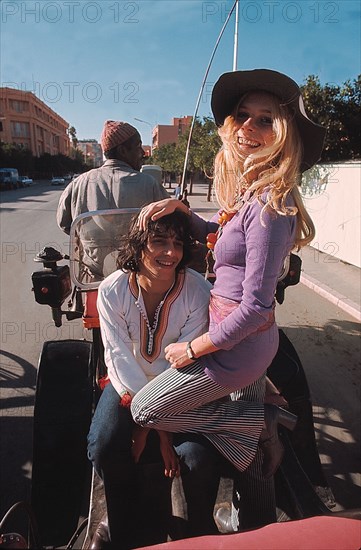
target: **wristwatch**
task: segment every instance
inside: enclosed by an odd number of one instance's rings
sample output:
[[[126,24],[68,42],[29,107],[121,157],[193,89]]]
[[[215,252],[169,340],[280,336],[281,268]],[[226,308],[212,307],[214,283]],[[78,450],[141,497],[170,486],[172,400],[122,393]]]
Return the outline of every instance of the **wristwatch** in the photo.
[[[195,356],[191,346],[191,342],[188,342],[187,344],[186,351],[188,358],[193,361],[195,361],[198,359]]]

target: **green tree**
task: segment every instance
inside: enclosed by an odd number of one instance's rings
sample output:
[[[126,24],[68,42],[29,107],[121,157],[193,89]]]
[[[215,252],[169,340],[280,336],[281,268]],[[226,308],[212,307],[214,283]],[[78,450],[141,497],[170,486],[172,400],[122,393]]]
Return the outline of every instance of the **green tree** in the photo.
[[[70,156],[74,161],[80,165],[84,165],[85,163],[85,157],[83,153],[80,149],[76,148],[77,149],[71,148],[70,155]]]
[[[69,173],[82,173],[90,168],[84,161],[84,156],[81,151],[75,150],[73,158],[62,154],[52,155],[45,153],[39,157],[33,156],[30,150],[18,144],[10,143],[0,142],[0,166],[15,168],[18,170],[20,175],[27,175],[36,179],[48,179],[54,176],[60,176]]]
[[[36,177],[40,179],[50,179],[54,176],[62,176],[68,173],[81,173],[87,171],[90,167],[86,165],[82,159],[73,159],[67,156],[61,154],[55,155],[50,155],[49,153],[46,153],[35,159],[35,165]]]
[[[197,118],[194,125],[193,129],[188,158],[186,178],[190,184],[190,193],[192,190],[192,180],[197,173],[200,177],[207,177],[211,185],[213,174],[213,168],[214,158],[221,145],[216,126],[212,119],[205,116],[202,120]],[[189,136],[190,126],[185,133],[179,137],[178,143],[167,144],[155,149],[149,162],[152,164],[159,164],[167,174],[179,178],[183,171],[186,152]]]
[[[351,81],[349,80],[345,82],[340,91],[340,116],[343,122],[346,133],[346,139],[350,158],[360,158],[361,130],[360,118],[361,96],[361,74],[358,78]]]
[[[175,174],[178,172],[179,164],[177,161],[176,149],[177,147],[175,143],[169,143],[171,144],[166,144],[154,150],[150,161],[151,164],[159,165],[162,168],[166,175],[166,180],[171,174]]]
[[[32,176],[34,169],[34,159],[30,150],[18,144],[13,143],[13,144],[2,142],[0,142],[0,167],[7,167],[16,168],[20,175],[25,175]]]
[[[192,191],[192,183],[195,173],[202,177],[208,178],[210,187],[212,183],[214,158],[220,147],[221,143],[214,121],[208,117],[203,117],[202,121],[199,117],[195,120],[191,140],[187,168],[187,172],[190,177],[190,194]],[[179,138],[178,149],[181,155],[182,163],[184,163],[185,154],[189,136],[190,127],[185,134]],[[210,188],[208,194],[210,196]]]
[[[360,115],[361,81],[360,76],[352,81],[348,80],[342,86],[330,84],[322,86],[317,75],[309,75],[301,88],[306,108],[312,120],[327,127],[327,133],[321,161],[333,161],[360,158]]]
[[[73,149],[77,149],[78,140],[77,137],[77,132],[74,126],[69,126],[68,131],[68,133],[71,139]]]
[[[218,135],[217,128],[213,120],[209,117],[204,117],[202,121],[196,121],[193,141],[195,142],[194,161],[195,168],[204,174],[207,178],[212,178],[213,176],[214,159],[221,146],[221,141]]]

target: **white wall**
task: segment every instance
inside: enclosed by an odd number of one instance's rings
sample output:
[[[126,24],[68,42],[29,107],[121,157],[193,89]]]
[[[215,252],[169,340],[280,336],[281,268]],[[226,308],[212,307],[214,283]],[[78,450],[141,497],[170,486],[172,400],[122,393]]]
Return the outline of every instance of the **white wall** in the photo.
[[[303,196],[306,207],[312,218],[316,228],[316,237],[310,244],[322,252],[336,257],[357,267],[361,267],[361,244],[360,240],[361,228],[361,162],[352,162],[347,163],[320,165],[306,173],[306,182],[303,186]]]

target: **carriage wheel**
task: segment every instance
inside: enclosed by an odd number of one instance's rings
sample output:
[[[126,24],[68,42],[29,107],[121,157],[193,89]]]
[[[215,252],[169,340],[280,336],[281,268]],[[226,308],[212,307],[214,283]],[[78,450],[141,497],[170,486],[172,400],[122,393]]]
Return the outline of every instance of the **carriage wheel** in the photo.
[[[87,479],[90,471],[90,464],[87,458],[87,435],[91,421],[93,397],[91,352],[92,348],[91,342],[72,340],[45,342],[40,358],[38,372],[34,414],[33,459],[31,501],[38,524],[41,541],[44,546],[60,546],[66,544],[77,527]]]

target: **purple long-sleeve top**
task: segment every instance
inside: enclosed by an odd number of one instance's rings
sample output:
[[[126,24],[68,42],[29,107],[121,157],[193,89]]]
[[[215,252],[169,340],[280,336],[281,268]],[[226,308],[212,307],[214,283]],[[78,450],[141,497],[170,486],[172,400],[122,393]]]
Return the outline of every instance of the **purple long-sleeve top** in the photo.
[[[219,384],[241,388],[251,383],[262,375],[268,367],[277,351],[278,345],[278,330],[275,322],[264,331],[265,324],[272,318],[277,281],[286,257],[294,246],[296,229],[296,217],[277,214],[273,211],[265,211],[260,219],[262,206],[256,199],[242,208],[224,227],[214,249],[215,257],[214,271],[216,278],[212,294],[240,303],[224,320],[217,324],[211,315],[209,333],[212,343],[220,349],[214,353],[203,356],[200,360],[208,375]],[[207,222],[192,212],[192,227],[195,238],[204,243],[208,232],[214,232],[218,225],[212,221]],[[287,200],[287,206],[294,206],[293,197]]]

